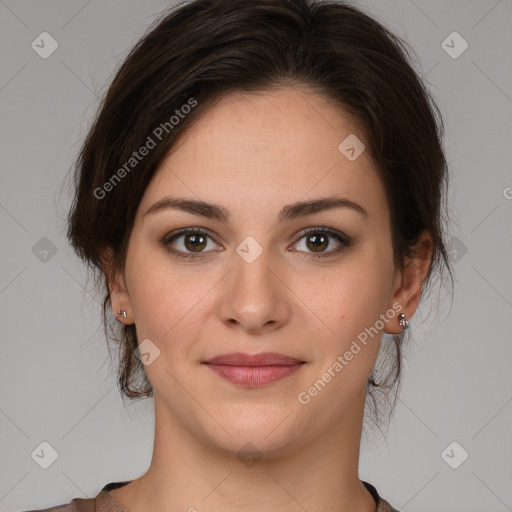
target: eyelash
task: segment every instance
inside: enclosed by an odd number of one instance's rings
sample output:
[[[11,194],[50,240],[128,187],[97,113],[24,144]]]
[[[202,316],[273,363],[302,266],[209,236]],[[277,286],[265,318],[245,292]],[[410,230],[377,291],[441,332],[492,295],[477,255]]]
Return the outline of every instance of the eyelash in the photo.
[[[294,245],[304,238],[312,233],[320,233],[329,235],[341,244],[341,247],[327,252],[317,254],[311,253],[307,253],[310,258],[317,259],[331,257],[337,254],[346,248],[350,247],[352,243],[351,239],[345,235],[329,228],[318,227],[314,227],[303,233]],[[169,248],[169,244],[181,236],[191,233],[204,235],[213,240],[213,238],[204,230],[197,228],[185,228],[178,231],[166,235],[160,240],[160,244],[171,254],[179,258],[191,260],[202,258],[204,258],[206,253],[201,253],[191,254],[173,250]]]

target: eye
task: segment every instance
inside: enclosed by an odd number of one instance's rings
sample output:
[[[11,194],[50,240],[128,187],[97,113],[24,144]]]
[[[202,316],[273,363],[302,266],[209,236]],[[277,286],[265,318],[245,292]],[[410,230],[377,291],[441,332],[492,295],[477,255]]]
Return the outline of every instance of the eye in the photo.
[[[218,250],[219,246],[207,232],[198,228],[185,228],[175,232],[171,233],[167,235],[160,240],[161,245],[169,252],[173,255],[185,259],[195,259],[207,257],[206,253]],[[323,258],[335,255],[346,248],[351,246],[352,242],[350,238],[343,234],[330,228],[318,227],[314,227],[305,232],[301,237],[294,245],[302,252],[313,251],[308,253],[308,257],[317,258]],[[325,250],[333,245],[338,246],[328,251]],[[209,241],[211,241],[210,250],[207,250],[209,246]],[[304,239],[304,243],[300,242]]]
[[[204,231],[197,228],[185,228],[183,229],[165,236],[160,242],[169,252],[178,257],[188,259],[200,258],[205,256],[205,252],[212,252],[204,250],[208,247],[208,241],[211,240],[210,249],[218,249],[219,245],[215,243],[210,235]],[[177,246],[177,250],[170,247],[173,245]]]
[[[296,246],[301,250],[311,250],[312,252],[307,254],[314,258],[319,258],[332,256],[351,246],[352,243],[350,238],[343,234],[330,228],[316,227],[308,230],[294,245]],[[337,247],[328,251],[325,249],[337,244]],[[335,244],[331,243],[331,239],[335,239]],[[304,239],[304,243],[300,242]]]

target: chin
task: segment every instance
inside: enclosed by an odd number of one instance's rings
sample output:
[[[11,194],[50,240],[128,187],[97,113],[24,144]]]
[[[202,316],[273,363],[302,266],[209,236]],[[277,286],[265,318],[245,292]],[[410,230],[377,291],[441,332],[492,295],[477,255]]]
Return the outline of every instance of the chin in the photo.
[[[283,456],[293,451],[295,447],[290,432],[284,431],[279,434],[272,437],[264,437],[268,434],[261,435],[261,429],[250,429],[234,434],[232,438],[224,432],[218,432],[210,438],[210,442],[214,444],[217,448],[238,459],[244,464],[249,467],[262,458],[269,459]]]
[[[300,432],[294,421],[285,421],[290,411],[284,411],[281,406],[272,410],[262,407],[251,410],[248,406],[236,414],[227,414],[217,418],[222,427],[215,421],[208,421],[208,425],[205,425],[204,435],[208,438],[210,443],[238,457],[242,456],[244,452],[256,452],[268,457],[275,457],[283,455],[298,447]]]

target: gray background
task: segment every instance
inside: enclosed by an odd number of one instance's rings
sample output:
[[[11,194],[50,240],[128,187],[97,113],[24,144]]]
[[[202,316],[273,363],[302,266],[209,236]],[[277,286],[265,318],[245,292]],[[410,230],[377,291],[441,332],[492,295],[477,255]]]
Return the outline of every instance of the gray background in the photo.
[[[92,497],[108,482],[136,478],[146,470],[151,458],[154,425],[152,399],[124,408],[108,363],[97,304],[84,287],[88,283],[85,270],[66,244],[64,233],[69,194],[62,186],[109,77],[147,26],[170,3],[165,1],[28,1],[0,0],[1,52],[0,104],[1,112],[1,168],[0,211],[2,250],[0,282],[1,332],[0,385],[0,510],[9,511],[47,507],[70,501],[74,497]],[[420,70],[440,106],[446,123],[446,148],[451,174],[452,247],[457,281],[452,309],[444,287],[432,293],[433,312],[426,302],[410,322],[415,337],[407,353],[407,370],[387,441],[374,435],[363,439],[359,477],[373,483],[385,498],[402,511],[500,512],[512,509],[512,384],[511,379],[512,281],[511,250],[512,177],[511,168],[512,70],[510,61],[512,9],[511,0],[439,1],[376,1],[360,3],[414,47],[421,64]],[[42,31],[48,31],[60,46],[51,56],[43,60],[30,46]],[[59,457],[48,469],[42,469],[30,456],[44,440],[54,447]],[[470,44],[458,58],[450,57],[440,44],[455,30]],[[470,455],[456,470],[449,466],[441,454],[449,453],[452,464],[460,460],[462,448],[444,451],[455,440]],[[461,41],[447,42],[458,51]]]

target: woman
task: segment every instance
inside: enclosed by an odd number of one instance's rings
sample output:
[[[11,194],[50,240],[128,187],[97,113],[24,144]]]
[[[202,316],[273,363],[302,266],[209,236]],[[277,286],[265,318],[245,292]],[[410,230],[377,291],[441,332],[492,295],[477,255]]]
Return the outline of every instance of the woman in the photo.
[[[399,382],[402,344],[411,319],[434,276],[450,269],[441,220],[447,174],[442,145],[442,123],[437,108],[409,63],[403,42],[359,9],[342,3],[307,0],[195,0],[170,11],[136,45],[115,76],[80,153],[76,168],[76,195],[69,217],[68,237],[77,254],[97,272],[99,290],[105,292],[104,313],[106,333],[120,344],[119,386],[124,398],[155,397],[155,434],[153,456],[148,472],[133,481],[107,483],[94,499],[78,499],[50,510],[106,510],[293,511],[387,512],[395,510],[371,484],[358,478],[359,449],[365,409],[378,422],[377,414]],[[391,355],[391,368],[376,364],[379,353]],[[118,328],[109,329],[112,310]]]

